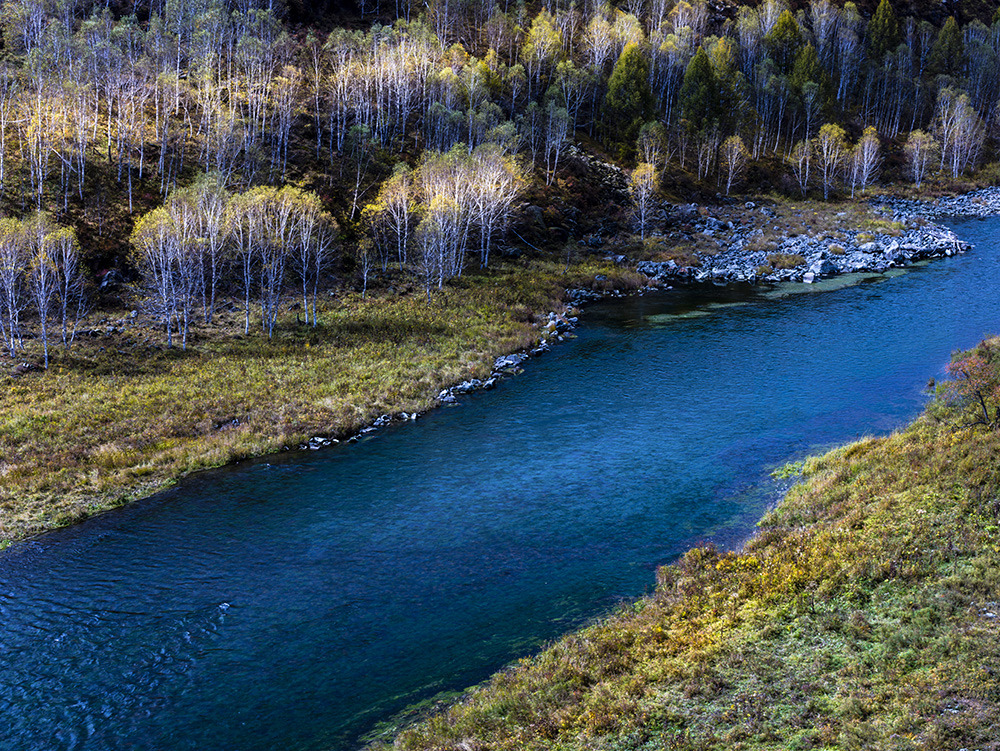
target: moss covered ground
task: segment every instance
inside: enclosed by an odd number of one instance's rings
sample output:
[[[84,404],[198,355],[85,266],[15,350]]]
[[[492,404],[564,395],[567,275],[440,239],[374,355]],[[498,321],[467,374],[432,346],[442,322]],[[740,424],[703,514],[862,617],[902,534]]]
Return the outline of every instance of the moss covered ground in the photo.
[[[402,732],[393,742],[395,749],[528,749],[565,750],[740,749],[1000,749],[1000,494],[1000,436],[995,423],[976,425],[978,394],[997,399],[996,356],[974,392],[949,389],[912,426],[885,437],[866,439],[805,462],[802,481],[760,523],[759,533],[738,552],[699,548],[659,572],[656,593],[506,669],[447,709]]]

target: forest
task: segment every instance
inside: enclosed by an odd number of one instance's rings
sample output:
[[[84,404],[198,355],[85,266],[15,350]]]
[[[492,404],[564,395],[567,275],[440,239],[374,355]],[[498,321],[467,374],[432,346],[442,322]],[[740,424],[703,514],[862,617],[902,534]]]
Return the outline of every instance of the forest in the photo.
[[[866,192],[892,156],[893,177],[916,185],[937,171],[958,178],[990,157],[1000,97],[1000,17],[930,19],[897,13],[888,0],[865,12],[851,2],[763,0],[760,5],[721,5],[699,0],[629,0],[620,4],[550,0],[537,4],[452,0],[359,4],[340,26],[294,21],[303,9],[249,0],[168,0],[124,8],[75,0],[6,0],[2,10],[3,63],[0,67],[0,205],[8,216],[0,233],[0,334],[11,357],[22,351],[25,321],[33,321],[47,353],[50,321],[70,344],[74,320],[87,310],[86,290],[108,269],[142,281],[148,309],[183,347],[194,313],[211,322],[218,290],[243,301],[246,333],[253,317],[268,336],[291,288],[300,289],[308,323],[319,290],[332,270],[347,271],[366,289],[371,272],[394,267],[420,281],[428,297],[472,263],[487,268],[493,250],[504,242],[528,191],[558,191],[567,148],[572,143],[628,169],[635,232],[644,238],[665,177],[679,175],[705,193],[738,190],[752,172],[789,194]]]

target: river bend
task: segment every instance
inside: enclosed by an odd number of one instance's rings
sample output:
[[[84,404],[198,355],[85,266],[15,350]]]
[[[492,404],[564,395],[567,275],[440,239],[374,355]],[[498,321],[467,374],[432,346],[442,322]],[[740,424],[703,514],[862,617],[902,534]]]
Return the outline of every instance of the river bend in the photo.
[[[578,338],[527,364],[522,375],[410,423],[381,431],[368,440],[319,452],[296,452],[190,477],[171,490],[122,510],[12,547],[0,554],[0,748],[24,751],[66,749],[350,749],[374,724],[414,702],[480,681],[496,668],[653,586],[655,567],[702,541],[738,545],[779,491],[767,478],[773,467],[841,442],[901,426],[920,410],[928,377],[940,376],[951,352],[1000,329],[1000,220],[961,222],[959,233],[979,246],[972,253],[830,291],[803,285],[768,293],[732,289],[664,293],[596,304],[584,314]]]

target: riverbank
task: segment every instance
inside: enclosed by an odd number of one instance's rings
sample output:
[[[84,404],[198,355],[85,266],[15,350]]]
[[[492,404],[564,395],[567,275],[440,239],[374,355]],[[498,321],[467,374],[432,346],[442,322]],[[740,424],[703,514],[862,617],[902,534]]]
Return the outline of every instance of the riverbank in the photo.
[[[125,310],[90,317],[72,349],[54,348],[52,366],[45,372],[30,358],[5,362],[0,379],[9,395],[0,407],[0,546],[152,494],[189,473],[289,448],[314,449],[357,437],[393,421],[407,419],[516,371],[521,356],[540,354],[573,325],[572,308],[606,295],[638,290],[648,284],[811,281],[837,273],[885,270],[920,260],[964,251],[968,246],[946,228],[929,220],[942,214],[983,215],[1000,210],[1000,191],[990,189],[933,204],[885,198],[874,209],[863,203],[840,204],[832,211],[824,204],[726,201],[715,207],[669,206],[657,217],[661,230],[642,248],[655,259],[670,242],[689,243],[689,250],[666,252],[676,260],[629,261],[613,243],[552,261],[542,256],[509,261],[489,273],[469,274],[426,303],[419,291],[389,284],[364,299],[344,288],[325,305],[318,328],[304,325],[288,313],[274,340],[242,335],[240,314],[225,310],[213,326],[195,327],[188,351],[164,349],[153,319]]]
[[[421,290],[381,289],[365,298],[343,289],[322,308],[317,328],[297,322],[293,311],[285,316],[272,341],[260,334],[242,335],[241,313],[225,310],[213,325],[195,327],[188,351],[164,348],[162,334],[151,318],[125,310],[84,320],[78,341],[69,349],[53,348],[49,370],[31,366],[32,359],[4,362],[0,383],[7,397],[0,404],[0,546],[151,494],[189,473],[292,447],[315,447],[354,436],[373,423],[417,415],[437,405],[442,391],[462,382],[486,381],[498,365],[497,358],[557,340],[566,325],[563,301],[566,289],[586,285],[597,292],[634,289],[645,282],[639,275],[599,259],[584,259],[571,266],[538,259],[504,263],[487,274],[470,274],[434,296],[429,304]]]
[[[689,242],[695,251],[675,258],[642,260],[635,266],[640,272],[662,283],[732,283],[773,284],[788,282],[812,282],[840,274],[864,272],[880,273],[930,259],[948,257],[971,248],[940,220],[949,217],[983,217],[1000,213],[1000,189],[990,188],[959,196],[924,201],[883,196],[842,206],[826,206],[812,202],[725,202],[715,206],[667,205],[658,218],[660,230],[651,234],[651,246]]]
[[[970,425],[975,414],[968,402],[944,394],[912,425],[889,436],[863,440],[804,463],[803,479],[761,523],[759,533],[736,553],[699,547],[658,572],[657,593],[501,672],[456,704],[396,737],[392,748],[559,749],[607,749],[995,748],[1000,699],[992,667],[1000,658],[998,506],[1000,432]],[[996,357],[987,356],[986,384],[999,384]]]

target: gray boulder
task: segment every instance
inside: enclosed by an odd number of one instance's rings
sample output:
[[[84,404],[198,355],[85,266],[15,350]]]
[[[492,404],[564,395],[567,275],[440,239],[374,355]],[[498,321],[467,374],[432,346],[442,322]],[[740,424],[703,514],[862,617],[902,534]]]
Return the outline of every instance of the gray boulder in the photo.
[[[807,273],[811,273],[816,278],[837,274],[838,270],[837,266],[830,261],[824,258],[820,258],[813,262],[809,267]]]

